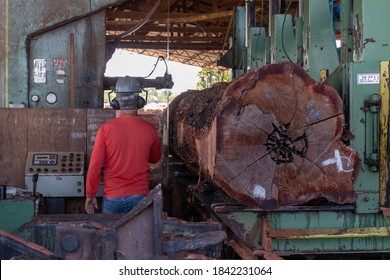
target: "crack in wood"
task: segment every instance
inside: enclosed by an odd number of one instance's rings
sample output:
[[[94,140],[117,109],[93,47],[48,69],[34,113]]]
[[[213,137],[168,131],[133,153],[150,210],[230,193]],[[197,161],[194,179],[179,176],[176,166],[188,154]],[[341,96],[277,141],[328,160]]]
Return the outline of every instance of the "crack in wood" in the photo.
[[[294,161],[294,154],[295,154],[303,158],[306,153],[308,147],[308,143],[307,138],[305,133],[301,136],[294,139],[290,138],[287,132],[289,125],[286,126],[282,125],[277,126],[274,124],[272,124],[273,130],[269,136],[265,145],[269,154],[274,161],[278,164],[286,163],[290,163]]]

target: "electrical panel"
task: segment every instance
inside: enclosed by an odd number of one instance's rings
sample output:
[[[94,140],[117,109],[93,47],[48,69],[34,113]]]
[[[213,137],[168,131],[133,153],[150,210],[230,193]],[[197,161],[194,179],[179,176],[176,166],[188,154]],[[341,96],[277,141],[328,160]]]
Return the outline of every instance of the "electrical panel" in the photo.
[[[76,197],[85,196],[85,178],[84,174],[85,160],[85,153],[76,151],[74,152],[29,152],[27,159],[25,173],[25,183],[28,190],[33,192],[34,190],[46,197]]]

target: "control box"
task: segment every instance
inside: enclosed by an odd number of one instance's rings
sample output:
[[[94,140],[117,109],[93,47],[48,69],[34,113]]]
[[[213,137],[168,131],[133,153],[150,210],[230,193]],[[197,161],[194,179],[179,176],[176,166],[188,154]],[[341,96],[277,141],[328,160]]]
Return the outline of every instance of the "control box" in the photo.
[[[29,152],[28,154],[25,171],[25,183],[28,191],[33,191],[34,187],[34,175],[37,176],[36,187],[36,191],[46,197],[78,197],[85,196],[85,178],[84,174],[85,162],[85,154],[82,152]]]

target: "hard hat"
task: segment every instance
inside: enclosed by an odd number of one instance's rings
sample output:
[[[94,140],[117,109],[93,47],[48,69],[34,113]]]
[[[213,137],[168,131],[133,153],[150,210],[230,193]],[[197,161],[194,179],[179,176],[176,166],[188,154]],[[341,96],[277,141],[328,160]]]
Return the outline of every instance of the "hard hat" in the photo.
[[[116,83],[115,90],[116,94],[116,98],[117,108],[123,108],[132,107],[135,105],[139,109],[145,106],[146,102],[143,98],[139,96],[139,93],[142,92],[138,79],[134,77],[126,76],[124,77],[119,77]]]
[[[142,92],[142,90],[138,81],[137,78],[128,76],[124,76],[126,77],[119,77],[116,83],[115,90],[116,93],[138,93]]]

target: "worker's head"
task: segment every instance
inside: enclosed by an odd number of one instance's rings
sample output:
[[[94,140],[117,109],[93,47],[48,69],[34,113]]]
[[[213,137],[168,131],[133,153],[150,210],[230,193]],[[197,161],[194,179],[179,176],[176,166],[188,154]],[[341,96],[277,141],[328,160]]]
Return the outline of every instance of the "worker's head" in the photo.
[[[115,88],[116,96],[115,100],[113,100],[112,105],[114,109],[119,110],[117,109],[126,110],[135,110],[140,109],[144,107],[146,103],[145,99],[138,95],[142,90],[138,81],[137,78],[133,77],[126,76],[118,78]]]

